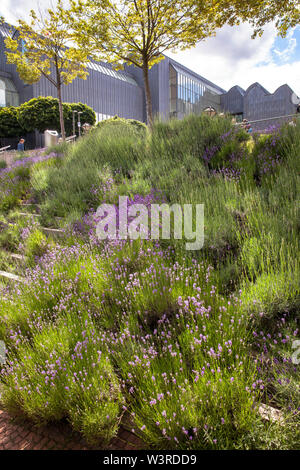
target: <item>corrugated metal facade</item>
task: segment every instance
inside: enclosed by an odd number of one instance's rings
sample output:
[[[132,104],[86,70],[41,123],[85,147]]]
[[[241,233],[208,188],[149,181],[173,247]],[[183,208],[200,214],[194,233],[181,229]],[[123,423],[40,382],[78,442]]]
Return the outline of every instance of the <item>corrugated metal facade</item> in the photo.
[[[116,115],[126,118],[131,118],[143,121],[143,106],[144,96],[143,89],[137,84],[133,84],[93,70],[89,70],[89,74],[86,80],[76,79],[70,84],[62,88],[62,98],[64,102],[81,102],[93,108],[96,113],[99,121],[99,115],[108,117]],[[33,85],[33,93],[34,97],[43,96],[52,96],[56,97],[56,88],[43,76],[40,81]]]
[[[221,104],[225,111],[234,114],[239,114],[250,121],[263,121],[253,123],[253,129],[259,130],[268,128],[269,126],[278,125],[290,119],[282,117],[296,114],[297,106],[296,96],[292,89],[286,84],[278,88],[274,93],[270,93],[258,83],[254,83],[245,91],[239,87],[234,87],[225,94],[221,96]]]

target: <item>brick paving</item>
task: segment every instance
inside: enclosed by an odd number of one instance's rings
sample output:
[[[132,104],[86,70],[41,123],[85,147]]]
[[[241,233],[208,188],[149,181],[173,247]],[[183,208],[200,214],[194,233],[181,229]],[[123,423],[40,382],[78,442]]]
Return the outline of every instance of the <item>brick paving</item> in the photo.
[[[21,421],[11,417],[6,411],[0,409],[0,450],[92,450],[103,449],[100,442],[98,447],[91,447],[85,442],[79,433],[74,432],[68,424],[63,422],[49,425],[41,427],[37,427],[29,421]],[[118,434],[105,449],[108,450],[135,450],[142,449],[143,445],[141,441],[138,437],[121,426]]]

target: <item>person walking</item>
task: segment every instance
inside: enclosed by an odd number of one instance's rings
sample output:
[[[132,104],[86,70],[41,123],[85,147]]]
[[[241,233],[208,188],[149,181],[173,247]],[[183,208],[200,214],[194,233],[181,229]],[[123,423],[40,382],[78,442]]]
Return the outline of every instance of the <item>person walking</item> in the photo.
[[[19,141],[18,145],[17,146],[17,151],[24,151],[25,149],[25,139],[21,138]]]

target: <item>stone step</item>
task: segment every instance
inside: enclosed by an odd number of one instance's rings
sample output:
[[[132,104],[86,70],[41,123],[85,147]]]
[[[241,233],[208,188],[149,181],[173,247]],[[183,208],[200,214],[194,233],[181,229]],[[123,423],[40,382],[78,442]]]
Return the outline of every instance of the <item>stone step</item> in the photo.
[[[21,261],[22,261],[26,258],[24,256],[19,254],[13,253],[9,253],[9,256],[13,259]]]
[[[29,212],[30,213],[39,213],[40,211],[40,206],[39,204],[31,203],[21,203],[21,206],[20,206],[25,212],[25,210]]]
[[[61,229],[49,228],[45,227],[41,227],[41,229],[44,233],[45,235],[54,237],[55,238],[64,237],[65,235],[65,231]]]
[[[18,216],[27,217],[33,217],[40,218],[41,216],[41,214],[30,212],[18,212],[17,214]],[[58,222],[62,221],[63,219],[64,218],[60,217],[57,216],[53,218]]]
[[[269,421],[283,425],[284,423],[284,416],[282,411],[271,406],[266,404],[261,403],[258,409],[259,413],[264,420]]]
[[[22,255],[17,253],[13,253],[5,250],[0,250],[0,254],[2,253],[4,255],[9,257],[14,260],[19,261],[24,261],[25,259],[26,258]]]
[[[0,271],[0,277],[3,277],[9,280],[16,282],[25,282],[25,278],[19,276],[5,271]]]
[[[17,214],[18,216],[29,217],[37,217],[37,218],[41,217],[41,215],[36,213],[26,212],[18,212]]]

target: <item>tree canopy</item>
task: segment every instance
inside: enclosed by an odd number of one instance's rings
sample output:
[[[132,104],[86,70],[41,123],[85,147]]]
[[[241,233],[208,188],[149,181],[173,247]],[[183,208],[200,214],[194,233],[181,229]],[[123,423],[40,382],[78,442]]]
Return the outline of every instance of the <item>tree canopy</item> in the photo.
[[[146,104],[148,123],[151,125],[153,119],[152,114],[151,96],[148,73],[151,67],[163,59],[163,53],[168,50],[180,50],[194,46],[201,40],[213,35],[217,29],[230,20],[232,13],[229,5],[224,5],[222,12],[218,10],[218,2],[214,0],[178,0],[175,5],[174,0],[72,0],[73,26],[78,45],[87,49],[90,54],[97,58],[106,60],[121,68],[124,63],[135,65],[143,70],[146,95]],[[103,31],[105,31],[105,42],[103,42]],[[110,29],[105,30],[107,22]]]
[[[278,31],[281,36],[285,36],[289,28],[295,27],[300,24],[300,4],[299,0],[251,0],[247,1],[241,0],[220,0],[218,3],[220,4],[220,8],[227,8],[230,4],[231,12],[231,18],[232,24],[240,23],[238,21],[249,21],[254,28],[254,37],[258,34],[261,35],[266,24],[274,21]]]
[[[61,130],[64,139],[65,134],[62,105],[61,90],[62,86],[70,83],[77,77],[85,79],[88,74],[86,65],[87,63],[87,56],[83,50],[72,43],[72,32],[70,20],[69,11],[65,9],[62,0],[58,0],[54,9],[48,9],[46,15],[37,15],[33,9],[30,13],[31,21],[28,23],[23,20],[18,20],[17,35],[5,39],[5,43],[8,50],[6,53],[8,63],[15,64],[21,79],[25,82],[30,84],[39,81],[43,75],[56,89],[59,103]]]

